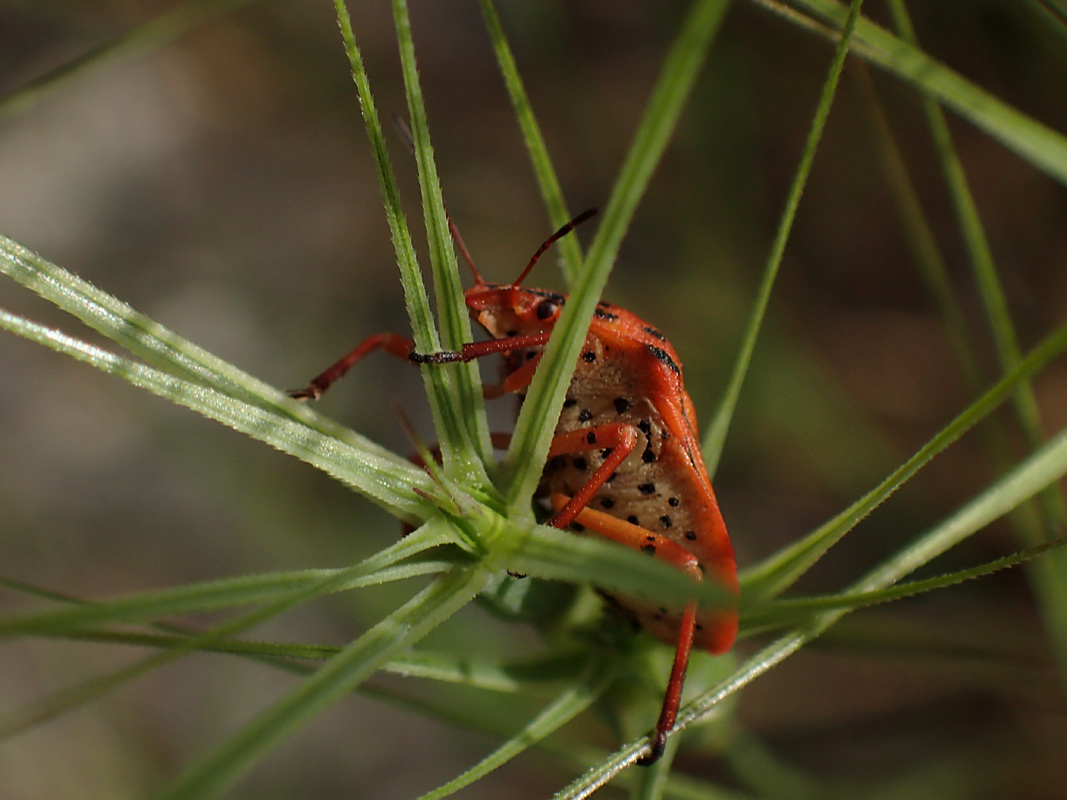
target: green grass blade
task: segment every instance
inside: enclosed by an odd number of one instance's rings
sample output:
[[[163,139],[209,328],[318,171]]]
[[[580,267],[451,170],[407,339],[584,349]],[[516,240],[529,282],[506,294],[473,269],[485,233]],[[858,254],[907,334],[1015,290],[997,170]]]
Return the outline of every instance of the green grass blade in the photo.
[[[942,166],[992,333],[1003,372],[1011,371],[1023,358],[1003,288],[966,174],[953,144],[947,122],[939,106],[931,98],[924,98],[923,107]],[[1062,569],[1042,569],[1031,572],[1032,579],[1042,584],[1035,588],[1048,629],[1052,635],[1063,677],[1067,680],[1067,558],[1058,553],[1049,559]],[[1012,397],[1015,413],[1027,445],[1032,450],[1040,446],[1044,436],[1036,397],[1029,381],[1022,381]],[[1045,524],[1043,531],[1025,527],[1022,532],[1030,543],[1046,541],[1054,535],[1054,531],[1067,529],[1067,504],[1059,487],[1052,484],[1039,498]],[[893,0],[888,6],[902,39],[915,46],[916,37],[904,3],[900,0]]]
[[[57,331],[40,326],[0,310],[0,327],[79,360],[252,437],[318,468],[367,497],[401,519],[416,523],[434,513],[432,505],[415,488],[432,496],[436,489],[423,472],[396,456],[373,445],[365,444],[352,433],[352,442],[341,441],[293,419],[284,412],[297,404],[274,391],[280,402],[281,412],[250,404],[197,383],[192,383],[105,351]],[[299,414],[312,413],[298,407]]]
[[[478,763],[457,777],[434,790],[421,796],[420,800],[438,800],[451,795],[497,769],[564,725],[590,706],[602,693],[615,676],[615,671],[607,663],[595,662],[581,680],[564,691],[521,730]]]
[[[863,64],[857,64],[863,68],[853,71],[867,101],[865,105],[870,118],[870,127],[881,156],[885,175],[893,196],[906,238],[920,276],[938,308],[949,343],[968,383],[974,389],[981,389],[982,381],[978,356],[972,344],[962,308],[955,295],[945,262],[897,141],[887,120],[868,68]]]
[[[620,245],[642,195],[663,153],[730,0],[698,0],[693,6],[671,48],[611,194],[593,242],[582,275],[568,299],[524,401],[504,464],[509,481],[505,494],[510,507],[522,513],[539,480],[554,429],[553,421],[558,420],[567,388],[597,302],[601,296]]]
[[[1017,335],[1012,321],[1002,283],[998,275],[989,243],[961,161],[954,146],[945,116],[936,102],[927,97],[922,104],[955,208],[960,227],[993,336],[1002,370],[1006,372],[1014,368],[1022,357]],[[1017,415],[1028,445],[1032,448],[1039,446],[1043,438],[1036,399],[1029,381],[1022,381],[1018,387],[1013,399]],[[1044,506],[1051,528],[1067,526],[1067,509],[1060,494],[1055,491],[1044,495]],[[902,38],[917,47],[914,31],[903,0],[890,0],[889,7]]]
[[[1023,114],[916,48],[865,18],[857,22],[853,44],[854,54],[909,83],[999,141],[1006,147],[1061,184],[1067,185],[1067,137],[1045,125]],[[794,5],[839,26],[846,16],[846,7],[836,0],[793,0]],[[817,24],[803,26],[829,38],[837,38],[837,32]],[[774,3],[767,0],[755,0],[761,5],[777,9]]]
[[[830,67],[786,202],[764,271],[750,317],[745,329],[735,365],[722,399],[702,442],[705,461],[710,476],[714,477],[752,356],[778,271],[799,205],[833,101],[862,3],[858,0],[852,3]]]
[[[337,590],[366,571],[364,563],[323,575],[310,583],[277,595],[267,605],[203,632],[178,640],[168,651],[157,654],[137,663],[91,680],[0,716],[0,739],[64,712],[152,671],[172,663],[193,652],[212,648],[217,644],[308,601]],[[425,526],[421,531],[410,534],[424,547],[436,543],[437,536]]]
[[[116,39],[64,64],[0,99],[0,120],[19,114],[31,108],[51,94],[65,88],[72,82],[94,71],[120,62],[133,60],[163,47],[185,34],[201,27],[212,20],[250,3],[253,0],[190,0],[159,14],[150,20]]]
[[[785,590],[835,543],[935,456],[991,412],[1012,394],[1019,382],[1033,375],[1067,348],[1067,323],[1058,328],[1040,344],[1009,374],[973,403],[876,487],[801,541],[781,550],[760,564],[744,572],[742,578],[745,593],[752,597],[765,597]]]
[[[472,339],[472,333],[434,157],[416,62],[415,52],[406,0],[393,0],[392,5],[419,179],[440,323],[443,347],[456,351]],[[450,451],[460,475],[467,475],[466,482],[475,481],[483,485],[488,482],[481,465],[490,461],[492,454],[478,368],[475,363],[448,365],[456,392],[454,412],[460,415],[461,423],[455,431],[450,427],[440,432],[439,443],[445,453]],[[445,459],[446,471],[451,462]]]
[[[524,140],[547,211],[552,228],[559,229],[573,217],[567,206],[544,140],[495,7],[493,0],[479,0],[490,38],[509,97]],[[582,253],[580,244],[576,236],[566,236],[556,244],[561,257],[566,286],[570,289],[578,278],[582,264]]]
[[[1058,539],[968,568],[954,571],[926,579],[897,583],[887,588],[868,592],[848,593],[777,599],[751,613],[743,613],[741,623],[744,635],[773,628],[793,627],[801,624],[812,612],[841,609],[852,611],[953,586],[1007,569],[1046,555],[1051,556],[1052,552],[1067,543],[1067,539]]]
[[[642,594],[658,598],[656,602],[680,608],[691,597],[707,607],[733,607],[737,599],[713,580],[696,583],[683,572],[661,560],[652,558],[643,553],[600,538],[582,537],[544,526],[538,526],[525,535],[521,544],[507,560],[508,570],[541,578],[583,584],[593,579],[598,587],[626,594]]]
[[[479,569],[461,569],[443,576],[372,628],[303,682],[300,687],[263,712],[241,731],[201,761],[193,765],[155,797],[159,800],[193,800],[210,796],[227,786],[266,754],[271,747],[352,690],[398,652],[414,643],[472,599],[486,582],[486,573]]]
[[[343,0],[333,0],[345,49],[348,56],[377,170],[380,189],[398,265],[415,346],[419,352],[435,352],[441,349],[441,344],[430,308],[430,304],[404,214],[398,188],[390,163],[383,132],[367,75],[348,12]],[[452,464],[454,445],[465,440],[468,435],[453,378],[458,371],[424,366],[421,370],[436,429],[439,436],[445,461]],[[470,460],[462,455],[459,463],[468,464]]]
[[[354,566],[341,569],[242,577],[181,586],[169,589],[131,594],[107,601],[85,602],[68,598],[65,602],[77,604],[58,608],[8,615],[0,620],[0,638],[15,636],[64,634],[87,627],[120,622],[142,621],[181,614],[198,613],[264,602],[272,602],[322,586],[320,593],[342,591],[376,583],[384,571],[455,539],[442,521],[436,520],[418,529],[394,544]],[[434,569],[441,562],[430,561]],[[402,570],[405,578],[411,573]]]
[[[847,588],[846,593],[861,594],[878,591],[890,586],[1012,510],[1067,474],[1067,427],[1040,449],[1022,462],[1012,471],[898,554],[886,560]],[[679,714],[676,728],[683,729],[711,713],[719,702],[786,658],[848,613],[846,608],[819,613],[809,625],[777,640],[743,664],[730,678],[684,707]],[[632,743],[614,756],[614,760],[640,743]]]
[[[92,284],[50,262],[6,237],[0,236],[0,271],[110,339],[169,374],[186,378],[242,400],[284,415],[374,457],[398,464],[404,463],[388,450],[319,414],[305,404],[295,403],[277,389],[185,339]],[[32,338],[43,329],[27,321],[24,335]],[[41,344],[53,340],[54,336],[42,333]],[[12,325],[19,326],[9,314],[5,319]],[[62,334],[52,333],[66,341]]]

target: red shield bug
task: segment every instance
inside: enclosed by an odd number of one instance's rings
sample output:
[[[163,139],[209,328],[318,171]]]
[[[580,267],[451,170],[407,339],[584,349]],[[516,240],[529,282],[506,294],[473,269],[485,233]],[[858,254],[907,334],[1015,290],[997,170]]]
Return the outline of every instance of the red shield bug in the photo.
[[[555,512],[546,524],[563,530],[571,525],[659,558],[701,581],[706,574],[735,594],[738,588],[735,558],[699,447],[694,406],[683,385],[681,361],[662,333],[632,313],[602,301],[597,306],[571,381],[540,484]],[[453,226],[453,233],[476,282],[464,295],[471,315],[492,337],[489,341],[465,344],[461,351],[418,354],[411,340],[390,332],[371,336],[291,396],[315,400],[366,354],[379,348],[414,363],[435,364],[468,361],[497,353],[505,356],[505,376],[500,386],[486,387],[486,396],[525,392],[567,297],[555,292],[523,287],[522,283],[548,247],[596,212],[587,211],[559,229],[541,245],[517,279],[511,284],[489,284],[480,276]],[[650,764],[659,757],[676,717],[691,647],[722,654],[732,646],[737,630],[737,611],[719,609],[704,613],[691,602],[681,614],[627,597],[612,597],[613,605],[654,636],[676,647],[674,663],[649,753],[639,763]]]

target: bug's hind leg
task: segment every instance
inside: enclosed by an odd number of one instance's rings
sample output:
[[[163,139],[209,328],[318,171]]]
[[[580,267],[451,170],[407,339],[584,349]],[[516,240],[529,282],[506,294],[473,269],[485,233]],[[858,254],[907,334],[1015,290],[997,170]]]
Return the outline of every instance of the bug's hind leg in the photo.
[[[696,581],[702,581],[703,575],[696,556],[672,540],[626,521],[594,509],[584,508],[572,519],[591,532],[631,548],[644,551],[685,572]],[[673,727],[677,716],[683,686],[696,629],[696,603],[690,602],[686,606],[680,621],[674,660],[660,715],[653,733],[650,752],[637,761],[642,765],[651,765],[662,755],[667,736]],[[550,500],[558,515],[574,500],[560,494],[553,494]]]

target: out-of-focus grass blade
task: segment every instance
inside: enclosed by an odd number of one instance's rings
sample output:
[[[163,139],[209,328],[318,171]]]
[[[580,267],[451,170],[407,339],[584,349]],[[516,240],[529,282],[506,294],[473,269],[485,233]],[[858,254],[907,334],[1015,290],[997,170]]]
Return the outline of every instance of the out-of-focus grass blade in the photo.
[[[1019,381],[1030,377],[1067,348],[1067,323],[1059,327],[1026,357],[1015,370],[995,385],[958,416],[876,487],[801,541],[781,550],[760,564],[743,572],[742,579],[743,593],[756,598],[774,595],[785,590],[836,542],[935,456],[991,412],[1013,392]]]
[[[452,780],[422,796],[419,800],[438,800],[451,795],[487,775],[561,727],[587,708],[599,697],[607,686],[615,677],[615,672],[607,662],[599,661],[592,664],[582,679],[568,688],[517,733],[477,764]]]
[[[1067,137],[1018,111],[926,54],[864,17],[857,22],[852,48],[854,54],[911,84],[987,133],[1053,179],[1067,186]],[[837,26],[841,25],[847,13],[846,7],[836,0],[791,0],[793,5]],[[772,0],[752,0],[779,14],[784,8],[786,19],[794,19],[789,9]],[[807,25],[801,17],[804,28],[835,39],[838,33],[819,24]]]
[[[786,202],[764,271],[750,317],[743,334],[734,368],[722,399],[701,443],[709,476],[714,477],[747,372],[778,271],[799,205],[834,98],[862,1],[852,4],[830,67]]]
[[[0,119],[21,113],[70,82],[95,69],[124,60],[132,60],[163,47],[186,33],[202,26],[213,19],[226,14],[254,0],[190,0],[179,4],[116,39],[64,64],[0,99]]]
[[[271,747],[352,690],[401,650],[414,643],[473,598],[485,583],[487,576],[480,568],[454,570],[436,581],[343,650],[303,682],[300,687],[260,714],[255,720],[202,760],[187,770],[155,797],[159,800],[191,800],[208,797],[223,789],[268,752]]]
[[[559,229],[573,217],[566,205],[559,182],[542,135],[495,7],[493,0],[479,0],[490,37],[513,109],[524,139],[553,229]],[[582,261],[582,252],[577,236],[566,236],[558,242],[557,247],[561,255],[565,281],[568,289],[573,286],[580,272]]]

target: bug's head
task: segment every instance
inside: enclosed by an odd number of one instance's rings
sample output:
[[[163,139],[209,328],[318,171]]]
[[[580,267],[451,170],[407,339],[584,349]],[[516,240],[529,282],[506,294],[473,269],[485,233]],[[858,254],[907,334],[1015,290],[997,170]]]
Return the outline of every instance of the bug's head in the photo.
[[[546,250],[559,239],[596,213],[596,209],[590,209],[577,216],[554,233],[538,248],[516,280],[511,284],[490,284],[485,281],[475,267],[464,247],[460,248],[475,278],[475,285],[466,291],[465,298],[472,318],[480,324],[495,338],[509,338],[514,336],[535,334],[553,328],[566,299],[563,295],[553,292],[522,287],[522,283]]]
[[[472,318],[486,329],[493,338],[509,338],[514,336],[535,334],[552,329],[567,298],[560,294],[544,290],[524,288],[518,285],[504,285],[479,283],[466,292],[466,302]]]

